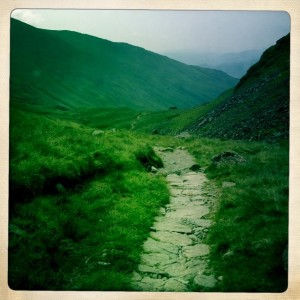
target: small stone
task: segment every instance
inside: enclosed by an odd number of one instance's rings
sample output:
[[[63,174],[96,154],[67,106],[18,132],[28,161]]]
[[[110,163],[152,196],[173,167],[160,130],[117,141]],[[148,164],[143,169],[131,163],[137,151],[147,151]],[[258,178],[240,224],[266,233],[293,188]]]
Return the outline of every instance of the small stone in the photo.
[[[207,275],[200,274],[202,275],[198,275],[194,278],[194,282],[195,284],[203,287],[212,288],[215,286],[217,281],[213,275],[205,276]]]
[[[153,173],[157,173],[158,171],[158,169],[156,167],[152,166],[151,167],[151,172]]]
[[[217,279],[220,281],[224,280],[223,279],[223,276],[219,276]]]
[[[236,183],[232,182],[222,182],[222,188],[227,188],[236,186]]]
[[[102,130],[94,130],[92,133],[93,136],[100,135],[100,134],[104,134],[104,131]]]
[[[138,273],[134,271],[132,276],[132,280],[135,281],[141,281],[142,280],[142,276]]]
[[[174,152],[174,149],[170,147],[165,148],[161,149],[162,152]]]

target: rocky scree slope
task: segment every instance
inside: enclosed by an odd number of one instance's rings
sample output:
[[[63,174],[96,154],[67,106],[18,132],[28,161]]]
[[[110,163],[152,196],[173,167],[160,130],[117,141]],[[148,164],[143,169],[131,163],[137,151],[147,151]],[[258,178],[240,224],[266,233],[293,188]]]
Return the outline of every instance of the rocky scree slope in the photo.
[[[214,107],[199,119],[182,130],[201,135],[211,137],[236,139],[263,140],[271,141],[288,138],[289,134],[289,87],[290,65],[290,34],[278,40],[276,44],[265,51],[258,62],[249,69],[244,77],[242,77],[231,96],[227,97],[224,101]]]

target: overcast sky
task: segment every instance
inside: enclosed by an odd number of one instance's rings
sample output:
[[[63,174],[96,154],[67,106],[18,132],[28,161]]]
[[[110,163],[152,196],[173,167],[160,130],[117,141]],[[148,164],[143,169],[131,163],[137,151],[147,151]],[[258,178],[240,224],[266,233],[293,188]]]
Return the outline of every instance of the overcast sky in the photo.
[[[139,46],[155,52],[161,53],[173,51],[185,51],[227,53],[256,49],[265,49],[272,45],[280,38],[290,32],[290,16],[285,12],[233,11],[177,11],[133,10],[57,10],[19,9],[12,12],[12,17],[39,28],[61,30],[70,30],[89,34],[116,42],[124,42]]]

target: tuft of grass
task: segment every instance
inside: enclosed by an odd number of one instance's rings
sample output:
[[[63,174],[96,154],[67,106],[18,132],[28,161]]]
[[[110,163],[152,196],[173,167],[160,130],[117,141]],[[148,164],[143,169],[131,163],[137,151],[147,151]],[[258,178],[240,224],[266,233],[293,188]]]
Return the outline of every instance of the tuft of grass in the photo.
[[[135,152],[135,156],[141,163],[146,169],[148,171],[152,170],[151,169],[151,166],[158,168],[162,168],[163,167],[163,163],[160,157],[157,156],[153,149],[153,148],[148,145],[145,145],[144,147]]]

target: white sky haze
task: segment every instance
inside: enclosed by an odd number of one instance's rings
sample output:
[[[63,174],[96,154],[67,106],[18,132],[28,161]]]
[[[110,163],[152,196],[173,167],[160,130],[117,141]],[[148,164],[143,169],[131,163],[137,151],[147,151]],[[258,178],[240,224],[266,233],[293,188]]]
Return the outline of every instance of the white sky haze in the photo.
[[[39,28],[58,30],[70,30],[88,34],[116,42],[124,42],[145,48],[158,53],[183,51],[223,53],[240,52],[246,50],[265,49],[272,45],[280,38],[290,32],[290,18],[287,12],[255,11],[183,11],[143,10],[65,10],[43,9],[19,9],[12,12],[12,17]]]

